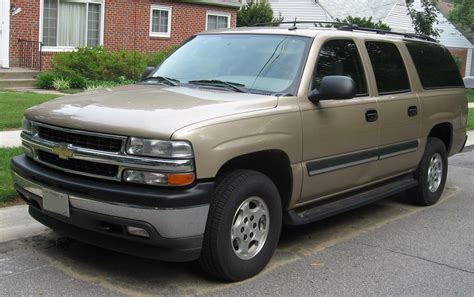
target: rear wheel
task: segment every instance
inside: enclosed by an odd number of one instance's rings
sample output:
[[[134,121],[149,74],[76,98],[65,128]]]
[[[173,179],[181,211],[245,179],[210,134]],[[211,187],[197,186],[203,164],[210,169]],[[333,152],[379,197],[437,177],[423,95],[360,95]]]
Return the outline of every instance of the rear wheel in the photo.
[[[418,168],[415,173],[415,177],[418,181],[418,186],[410,191],[409,193],[415,203],[419,205],[426,206],[433,205],[439,200],[444,189],[447,175],[448,165],[446,148],[443,142],[437,138],[428,138],[425,152]]]
[[[225,176],[217,185],[211,203],[204,239],[200,263],[204,270],[218,278],[230,281],[239,281],[253,276],[260,272],[267,264],[271,258],[277,245],[281,229],[282,213],[281,203],[278,190],[271,180],[266,176],[258,172],[247,170],[236,170]]]

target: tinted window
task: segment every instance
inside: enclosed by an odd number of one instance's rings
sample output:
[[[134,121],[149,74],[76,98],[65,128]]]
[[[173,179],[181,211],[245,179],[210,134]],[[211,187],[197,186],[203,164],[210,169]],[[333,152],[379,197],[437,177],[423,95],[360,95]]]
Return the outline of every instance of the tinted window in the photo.
[[[366,42],[366,45],[373,68],[377,86],[379,94],[405,92],[410,90],[410,86],[404,62],[398,49],[395,44],[386,42]]]
[[[463,81],[458,68],[453,58],[447,49],[437,44],[420,42],[413,42],[409,41],[407,45],[410,54],[413,60],[422,84],[424,88],[436,88],[459,87],[464,87]]]
[[[368,95],[364,72],[359,53],[355,44],[352,40],[332,40],[324,44],[319,54],[313,80],[313,89],[319,89],[323,77],[335,75],[339,75],[351,77],[355,81],[357,88],[357,95]]]

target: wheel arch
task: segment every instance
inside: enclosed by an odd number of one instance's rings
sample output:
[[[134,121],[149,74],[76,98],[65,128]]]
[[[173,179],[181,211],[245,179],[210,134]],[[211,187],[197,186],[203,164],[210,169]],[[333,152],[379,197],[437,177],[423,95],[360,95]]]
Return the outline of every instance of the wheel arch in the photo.
[[[254,152],[238,156],[231,159],[224,163],[219,169],[216,176],[216,181],[219,182],[219,178],[223,176],[226,172],[230,172],[237,169],[242,169],[253,170],[264,174],[270,178],[278,189],[282,202],[282,206],[287,207],[291,199],[293,188],[293,174],[289,157],[283,150],[267,150],[262,151]]]
[[[437,124],[432,127],[427,137],[431,137],[440,139],[444,144],[448,153],[448,155],[452,146],[453,136],[453,127],[451,123],[447,122],[443,122]]]

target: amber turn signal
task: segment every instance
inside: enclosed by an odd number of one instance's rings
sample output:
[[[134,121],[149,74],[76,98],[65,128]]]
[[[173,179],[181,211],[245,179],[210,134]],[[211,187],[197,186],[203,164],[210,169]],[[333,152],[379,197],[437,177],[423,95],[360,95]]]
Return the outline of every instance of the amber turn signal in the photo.
[[[194,182],[194,173],[184,173],[180,174],[168,174],[168,185],[171,186],[181,186],[188,185]]]

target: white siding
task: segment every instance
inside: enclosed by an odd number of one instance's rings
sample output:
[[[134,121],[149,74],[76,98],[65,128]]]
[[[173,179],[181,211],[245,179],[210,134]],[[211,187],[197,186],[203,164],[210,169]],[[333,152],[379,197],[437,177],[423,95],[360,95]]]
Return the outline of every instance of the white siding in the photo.
[[[405,0],[399,0],[386,17],[382,21],[387,24],[392,28],[392,31],[408,33],[414,33],[415,31],[413,27],[412,20],[408,13],[408,10],[406,5]]]
[[[297,21],[331,21],[331,19],[326,13],[320,6],[316,4],[314,0],[301,0],[293,1],[273,0],[270,2],[275,16],[281,15],[284,19],[284,21],[294,21],[296,17]]]
[[[474,51],[472,48],[468,50],[466,64],[466,69],[465,76],[474,76]]]

